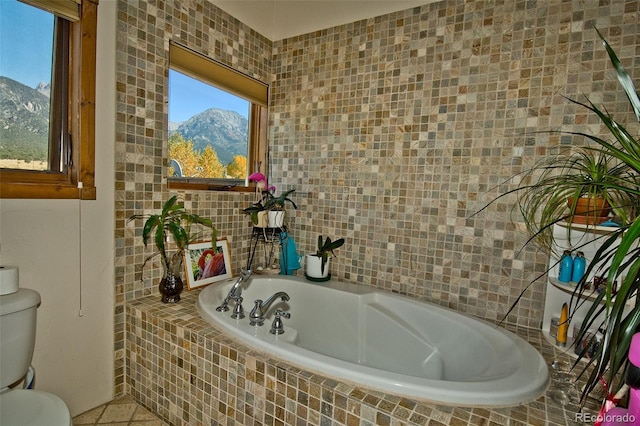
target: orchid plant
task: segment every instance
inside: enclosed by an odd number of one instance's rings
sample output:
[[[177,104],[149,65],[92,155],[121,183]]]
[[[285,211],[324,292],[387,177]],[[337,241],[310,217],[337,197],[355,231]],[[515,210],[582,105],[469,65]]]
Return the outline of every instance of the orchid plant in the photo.
[[[295,191],[294,189],[286,191],[278,196],[275,195],[276,187],[272,185],[269,186],[266,176],[259,172],[249,175],[249,181],[256,183],[256,189],[257,201],[247,208],[243,209],[243,212],[250,215],[253,223],[258,224],[258,213],[260,212],[274,210],[283,210],[286,202],[288,202],[292,205],[294,209],[298,209],[296,203],[288,196]]]

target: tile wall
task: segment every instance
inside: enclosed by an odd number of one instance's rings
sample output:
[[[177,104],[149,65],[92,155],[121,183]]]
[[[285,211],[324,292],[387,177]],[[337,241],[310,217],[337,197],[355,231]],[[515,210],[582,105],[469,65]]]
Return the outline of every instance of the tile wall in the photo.
[[[156,211],[168,196],[164,174],[167,115],[167,50],[171,38],[272,85],[270,138],[273,182],[281,189],[296,188],[299,210],[290,212],[290,226],[301,252],[311,251],[319,233],[348,240],[331,267],[333,276],[425,299],[488,319],[500,318],[530,280],[545,270],[546,256],[531,249],[519,251],[524,240],[518,224],[511,223],[510,199],[503,199],[478,216],[470,216],[508,186],[496,186],[557,146],[581,143],[567,136],[532,132],[553,129],[600,131],[598,123],[562,98],[586,94],[616,114],[629,112],[600,44],[596,42],[595,25],[603,32],[628,68],[640,69],[639,1],[445,1],[276,42],[268,40],[210,4],[194,0],[179,1],[119,0],[117,37],[116,222],[116,394],[125,392],[125,303],[156,292],[159,268],[147,268],[142,275],[139,269],[146,255],[134,226],[125,222],[131,214]],[[250,202],[246,194],[193,192],[184,194],[187,208],[211,217],[231,243],[231,253],[236,270],[243,261],[249,242],[248,221],[239,211]],[[529,289],[509,318],[509,323],[539,328],[545,289],[539,284]]]

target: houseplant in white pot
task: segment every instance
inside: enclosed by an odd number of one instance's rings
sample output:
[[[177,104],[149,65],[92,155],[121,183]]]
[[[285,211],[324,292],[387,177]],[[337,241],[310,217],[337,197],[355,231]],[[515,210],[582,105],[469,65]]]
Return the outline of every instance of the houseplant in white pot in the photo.
[[[284,228],[285,203],[290,203],[294,209],[298,209],[295,203],[289,196],[296,190],[292,189],[284,192],[277,197],[271,192],[276,189],[272,187],[269,189],[262,191],[262,197],[259,201],[244,209],[243,212],[250,215],[254,226],[266,228]]]
[[[315,253],[306,255],[305,264],[305,276],[309,279],[315,281],[325,281],[330,279],[329,271],[330,267],[330,259],[336,254],[333,252],[344,244],[344,240],[343,238],[333,241],[328,237],[324,241],[322,235],[318,236],[317,250]]]

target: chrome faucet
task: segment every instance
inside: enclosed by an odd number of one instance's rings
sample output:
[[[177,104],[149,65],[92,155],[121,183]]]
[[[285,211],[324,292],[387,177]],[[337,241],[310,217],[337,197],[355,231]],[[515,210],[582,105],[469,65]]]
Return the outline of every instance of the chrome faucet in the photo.
[[[221,305],[216,308],[216,311],[221,312],[225,312],[229,310],[228,304],[230,300],[234,300],[239,307],[236,306],[235,312],[242,312],[242,306],[241,308],[242,298],[241,296],[242,292],[241,284],[250,280],[253,271],[249,270],[241,269],[240,275],[221,304]],[[244,315],[240,316],[241,319]]]
[[[250,325],[262,326],[265,320],[264,316],[271,305],[277,298],[281,298],[281,301],[289,301],[290,299],[287,293],[283,292],[277,292],[266,300],[264,302],[260,299],[255,300],[255,304],[249,316],[250,321]]]

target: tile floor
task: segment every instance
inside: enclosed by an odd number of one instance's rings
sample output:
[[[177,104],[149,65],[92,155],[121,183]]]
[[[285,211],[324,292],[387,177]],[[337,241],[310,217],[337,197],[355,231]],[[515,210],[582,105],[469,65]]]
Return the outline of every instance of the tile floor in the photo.
[[[91,425],[108,426],[166,426],[167,424],[143,407],[135,402],[129,395],[119,398],[81,414],[73,418],[73,426]]]

